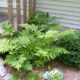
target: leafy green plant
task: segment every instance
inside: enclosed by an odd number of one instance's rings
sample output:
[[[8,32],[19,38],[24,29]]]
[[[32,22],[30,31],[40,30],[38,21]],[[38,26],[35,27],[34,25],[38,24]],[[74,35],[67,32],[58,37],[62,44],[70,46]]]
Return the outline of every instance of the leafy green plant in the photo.
[[[56,17],[51,17],[48,13],[42,12],[35,12],[35,13],[31,15],[28,21],[29,24],[34,24],[40,27],[37,28],[41,30],[42,30],[42,31],[50,29],[56,29],[60,27],[60,25]],[[41,27],[41,25],[42,25],[42,26]]]
[[[51,70],[50,72],[48,71],[43,75],[44,79],[49,80],[64,80],[63,75],[63,74],[60,70],[56,69]]]
[[[59,72],[58,72],[53,75],[53,80],[64,80],[63,77],[63,75]]]
[[[70,54],[63,54],[59,57],[59,61],[60,59],[62,63],[63,62],[65,65],[73,67],[80,68],[80,43],[79,45],[80,41],[80,32],[75,30],[69,30],[62,32],[58,42],[57,42],[60,47],[63,47],[68,50]]]
[[[9,40],[7,39],[0,39],[0,54],[4,54],[6,52],[10,50]]]
[[[3,22],[2,29],[2,35],[5,36],[9,36],[7,37],[13,36],[16,31],[17,30],[13,27],[15,26],[13,26],[7,22],[5,22],[4,24]]]
[[[13,74],[11,79],[9,80],[22,80],[18,77],[20,76],[18,76],[14,74]]]
[[[30,25],[29,24],[25,24],[21,26],[23,27],[22,31],[18,32],[18,35],[16,36],[6,37],[8,38],[4,37],[3,39],[0,39],[1,45],[2,43],[1,47],[2,46],[0,50],[1,50],[2,53],[8,52],[10,54],[8,55],[7,56],[5,60],[5,63],[8,64],[13,67],[17,69],[18,70],[25,72],[31,70],[32,70],[33,66],[38,66],[36,67],[44,66],[45,63],[55,59],[58,56],[62,54],[65,54],[69,52],[65,49],[65,48],[57,46],[56,45],[55,43],[60,33],[58,31],[49,29],[50,30],[48,30],[44,32],[43,32],[37,28],[40,26],[35,26],[34,24]],[[5,47],[3,50],[2,47],[5,46]],[[13,36],[15,33],[17,32],[13,33]],[[54,46],[52,45],[53,43],[54,45]],[[3,26],[5,27],[7,26]],[[9,28],[11,29],[11,27]],[[3,28],[5,29],[7,28]],[[7,30],[3,30],[5,31]],[[11,30],[9,31],[11,32]],[[13,29],[14,31],[14,28]]]
[[[31,73],[27,75],[27,80],[41,80],[41,79],[38,73],[34,72]]]
[[[76,68],[80,68],[80,53],[75,52],[71,52],[70,54],[61,55],[59,58],[59,60],[67,66],[70,67]]]
[[[54,60],[54,59],[62,54],[66,54],[70,52],[62,46],[60,46],[56,44],[58,40],[61,33],[62,32],[60,32],[56,30],[53,29],[60,26],[56,21],[55,17],[51,17],[46,13],[38,12],[40,13],[37,13],[30,17],[29,22],[28,20],[28,25],[27,23],[25,24],[21,24],[22,29],[21,31],[17,31],[11,24],[7,23],[7,22],[3,24],[2,29],[2,31],[0,41],[0,53],[4,53],[8,52],[8,54],[5,59],[4,63],[8,65],[9,65],[14,68],[20,72],[24,73],[28,71],[30,71],[34,68],[32,67],[39,67],[44,66],[44,64],[52,60]],[[40,79],[39,75],[35,74],[31,74],[30,78],[29,76],[28,79],[29,80],[40,80]],[[16,77],[14,77],[13,80],[20,80],[20,78]]]
[[[80,51],[80,43],[79,45],[80,41],[80,32],[79,32],[75,30],[69,30],[62,32],[59,40],[59,42],[58,44],[61,46],[62,46],[68,50],[71,51],[78,51],[76,52]],[[65,44],[65,45],[64,46],[64,44]]]
[[[47,67],[49,72],[52,70],[51,66],[49,66]]]

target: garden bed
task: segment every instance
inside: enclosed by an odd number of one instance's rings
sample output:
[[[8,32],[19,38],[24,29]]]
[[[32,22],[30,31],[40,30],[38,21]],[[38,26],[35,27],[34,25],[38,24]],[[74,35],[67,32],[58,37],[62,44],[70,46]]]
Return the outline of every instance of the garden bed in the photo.
[[[56,68],[60,70],[53,77],[53,75],[55,72],[48,77],[47,80],[53,79],[58,80],[62,80],[63,76],[62,72],[60,76],[59,73],[61,70],[64,74],[64,80],[78,80],[79,78],[79,76],[78,76],[80,72],[77,70],[63,66],[62,63],[56,61],[54,60],[59,60],[65,64],[67,66],[71,67],[80,68],[80,32],[76,30],[72,29],[68,30],[64,28],[62,29],[60,24],[57,21],[55,17],[52,17],[50,16],[46,13],[38,12],[38,13],[31,16],[30,15],[30,19],[26,22],[28,23],[22,24],[20,26],[20,30],[15,29],[15,27],[13,27],[13,25],[7,22],[5,22],[2,26],[2,32],[0,36],[1,36],[0,43],[0,52],[4,59],[5,66],[6,64],[12,68],[6,67],[6,69],[10,72],[14,72],[14,73],[17,77],[17,79],[14,79],[15,77],[13,76],[13,80],[37,80],[41,80],[39,76],[40,75],[42,77],[43,75],[47,70],[50,71]],[[37,74],[33,74],[33,72],[36,72],[37,72]],[[27,74],[30,72],[32,72],[30,75]],[[48,73],[50,73],[49,71]],[[39,74],[38,76],[38,72]],[[34,79],[33,78],[34,76]]]
[[[64,66],[61,62],[57,61],[53,61],[49,63],[43,67],[39,68],[34,68],[33,71],[39,73],[40,76],[42,77],[46,70],[47,71],[48,70],[48,66],[50,66],[52,69],[57,68],[63,72],[64,76],[64,80],[80,80],[80,70],[78,69],[71,68]],[[6,68],[8,72],[12,72],[12,69],[11,68],[7,66]],[[21,79],[24,80],[26,79]],[[42,80],[43,80],[43,79],[42,78]]]

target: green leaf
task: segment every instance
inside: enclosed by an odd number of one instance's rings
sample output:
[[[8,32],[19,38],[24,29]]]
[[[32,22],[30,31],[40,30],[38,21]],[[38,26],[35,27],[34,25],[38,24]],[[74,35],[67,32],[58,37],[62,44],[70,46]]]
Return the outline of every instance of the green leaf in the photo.
[[[7,39],[0,39],[0,53],[2,53],[2,54],[9,51],[10,49],[9,40]]]
[[[23,64],[26,59],[26,58],[23,54],[18,56],[15,55],[15,54],[12,54],[8,55],[5,61],[5,63],[7,63],[18,70],[22,67]]]
[[[13,33],[17,31],[16,30],[12,25],[7,22],[5,22],[4,24],[3,22],[2,29],[2,34],[6,36],[13,36],[15,34]]]

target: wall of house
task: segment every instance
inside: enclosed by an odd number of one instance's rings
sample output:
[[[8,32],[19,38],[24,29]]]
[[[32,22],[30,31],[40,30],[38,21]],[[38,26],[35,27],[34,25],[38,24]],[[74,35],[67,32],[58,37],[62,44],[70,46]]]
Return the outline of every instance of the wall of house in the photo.
[[[55,16],[58,17],[61,24],[68,27],[79,28],[80,28],[80,0],[36,0],[37,2],[37,10],[40,11],[48,12],[51,16]],[[6,0],[4,0],[2,0],[2,2],[4,1],[4,3],[5,5],[1,5],[1,4],[1,0],[0,0],[0,6],[2,6],[2,8],[0,8],[0,11],[6,11],[7,3],[6,5]]]

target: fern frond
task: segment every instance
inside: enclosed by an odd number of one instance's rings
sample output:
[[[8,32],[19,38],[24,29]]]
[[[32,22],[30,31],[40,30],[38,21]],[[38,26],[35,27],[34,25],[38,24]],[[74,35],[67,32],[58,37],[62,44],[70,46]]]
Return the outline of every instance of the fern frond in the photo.
[[[13,27],[15,26],[13,26],[7,22],[5,22],[4,24],[3,22],[2,29],[2,35],[9,36],[13,36],[16,31],[17,30]]]
[[[0,53],[3,54],[6,52],[8,52],[10,49],[9,40],[5,39],[0,39]]]

